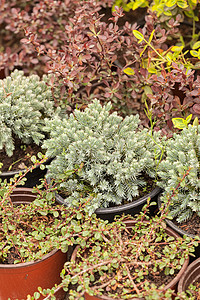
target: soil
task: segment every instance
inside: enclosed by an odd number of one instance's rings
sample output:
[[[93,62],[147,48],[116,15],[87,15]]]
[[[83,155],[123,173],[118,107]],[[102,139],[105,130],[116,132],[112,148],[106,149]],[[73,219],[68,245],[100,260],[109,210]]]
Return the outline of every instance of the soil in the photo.
[[[31,156],[35,155],[39,152],[43,152],[42,151],[41,147],[35,144],[26,145],[22,144],[19,140],[17,140],[13,143],[15,144],[15,149],[12,156],[8,157],[4,149],[0,151],[0,162],[4,163],[2,169],[1,167],[1,172],[13,171],[18,170],[22,170],[26,168],[31,166],[33,164],[31,160]]]
[[[175,220],[172,220],[175,225],[188,233],[193,235],[197,235],[200,236],[200,217],[195,214],[194,214],[191,219],[185,222],[179,223]]]
[[[33,213],[35,214],[30,217],[27,215],[25,215],[26,208],[26,204],[17,205],[17,208],[15,205],[15,215],[17,215],[18,214],[20,221],[19,220],[14,224],[15,228],[16,229],[12,229],[13,234],[14,235],[16,235],[20,233],[18,232],[22,232],[22,238],[26,235],[27,237],[30,232],[35,231],[35,227],[36,228],[42,224],[47,228],[54,224],[54,217],[50,214],[43,216],[39,214],[38,215],[36,211]],[[9,251],[5,251],[7,255],[2,259],[0,259],[0,263],[3,264],[14,264],[15,261],[18,260],[22,263],[21,258],[17,250],[18,246],[14,247],[14,246],[9,248]],[[35,245],[31,247],[31,252],[37,253],[40,249],[40,246],[38,240],[33,238],[31,242]],[[7,239],[1,238],[1,242],[6,244],[7,243]],[[0,229],[1,231],[2,224],[0,219]],[[12,234],[9,230],[8,234],[12,235]],[[28,245],[23,248],[27,249]],[[10,220],[8,223],[9,224]]]

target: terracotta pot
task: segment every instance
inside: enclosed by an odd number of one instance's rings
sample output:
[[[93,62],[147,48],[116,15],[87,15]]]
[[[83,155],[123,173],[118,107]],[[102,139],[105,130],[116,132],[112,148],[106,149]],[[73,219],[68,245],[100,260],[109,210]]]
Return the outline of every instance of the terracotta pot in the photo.
[[[133,216],[137,214],[141,211],[143,206],[147,203],[147,199],[150,197],[152,202],[153,201],[157,202],[157,198],[161,190],[158,186],[155,189],[148,194],[132,202],[123,205],[110,207],[106,208],[99,208],[95,210],[95,213],[99,219],[108,220],[109,222],[113,222],[116,215],[129,214]],[[61,195],[57,194],[56,195],[56,199],[58,203],[62,204],[67,205],[67,204],[64,200]],[[156,209],[154,206],[150,206],[150,211],[151,215],[154,215]]]
[[[41,260],[33,261],[24,263],[20,263],[15,265],[11,264],[0,264],[0,300],[7,300],[9,297],[11,300],[22,299],[26,299],[28,294],[33,295],[37,291],[38,287],[47,288],[52,288],[55,284],[59,284],[61,282],[60,273],[67,258],[67,254],[63,253],[59,250],[56,249],[43,256]],[[11,196],[12,201],[17,204],[22,202],[26,203],[34,200],[36,196],[35,194],[32,194],[32,189],[28,188],[16,188]],[[65,293],[62,289],[56,295],[56,299],[64,299]],[[44,299],[42,296],[40,299]]]
[[[185,292],[188,288],[190,284],[194,284],[196,282],[200,282],[200,258],[198,258],[190,264],[185,272],[181,278],[178,285],[178,292],[180,292],[180,293],[184,291]]]
[[[36,168],[31,171],[33,172],[28,172],[25,177],[27,178],[27,179],[24,186],[25,187],[31,188],[41,183],[40,179],[43,179],[46,174],[47,170],[46,168],[43,170],[40,169],[40,166],[37,166]],[[9,171],[0,173],[0,178],[3,180],[7,179],[6,180],[8,181],[17,174],[19,174],[19,172],[23,172],[22,173],[26,170],[17,170],[13,171]],[[47,159],[47,160],[44,164],[45,166],[49,164],[50,163],[52,159]]]
[[[189,262],[189,256],[185,261],[182,267],[178,273],[173,280],[166,285],[164,289],[165,290],[171,289],[176,291],[177,289],[177,285],[181,277],[182,277],[186,270],[188,266]],[[106,298],[105,298],[102,296],[92,296],[87,293],[85,293],[84,296],[85,300],[113,300],[113,298],[110,298],[106,296]],[[170,228],[167,227],[166,229],[166,233],[171,236],[176,237],[180,237],[177,233]],[[135,222],[131,220],[128,220],[124,222],[129,230],[130,229],[134,226],[134,224]],[[76,260],[76,256],[79,246],[76,246],[76,247],[72,255],[71,260]],[[129,300],[143,300],[143,298],[132,298]],[[121,299],[116,299],[119,300],[123,300]]]

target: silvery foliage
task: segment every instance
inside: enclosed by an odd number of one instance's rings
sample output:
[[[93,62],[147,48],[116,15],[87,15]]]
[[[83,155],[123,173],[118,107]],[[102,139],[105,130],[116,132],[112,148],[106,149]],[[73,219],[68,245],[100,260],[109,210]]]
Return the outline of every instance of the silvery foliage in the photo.
[[[154,179],[157,160],[155,157],[159,156],[160,150],[153,140],[148,129],[140,129],[138,115],[134,116],[128,116],[124,119],[115,112],[110,114],[111,106],[111,102],[102,107],[99,101],[95,100],[83,111],[76,110],[69,117],[61,120],[58,116],[53,120],[47,122],[47,129],[50,133],[50,139],[44,141],[43,147],[47,150],[47,157],[56,157],[48,167],[49,171],[49,177],[64,181],[59,185],[70,195],[66,199],[67,203],[72,203],[74,199],[80,198],[80,194],[87,190],[92,199],[89,205],[91,212],[100,207],[106,207],[111,203],[118,205],[125,200],[131,201],[133,197],[138,196],[140,188],[144,187],[146,183],[142,175],[147,174]],[[75,174],[71,174],[68,178],[69,171],[77,168],[82,165],[81,170]],[[154,138],[159,143],[159,133],[155,133]]]
[[[166,195],[168,192],[170,196],[173,190],[177,187],[184,175],[187,170],[191,168],[189,173],[181,183],[180,187],[178,188],[178,192],[172,199],[170,205],[170,215],[174,218],[180,223],[187,220],[191,218],[195,212],[200,217],[200,170],[199,166],[200,162],[200,135],[198,127],[196,126],[189,125],[188,128],[183,129],[180,134],[174,134],[173,138],[169,139],[166,146],[166,157],[160,164],[158,168],[158,175],[160,178],[157,184],[164,189],[163,197],[161,199],[163,202],[165,198],[166,200]]]
[[[4,148],[8,156],[12,156],[15,147],[14,142],[15,137],[20,139],[24,144],[28,144],[32,143],[39,144],[44,137],[44,118],[51,118],[54,112],[54,102],[51,93],[51,89],[45,84],[48,79],[47,75],[41,81],[38,75],[24,76],[23,71],[15,70],[11,75],[0,81],[0,150]]]

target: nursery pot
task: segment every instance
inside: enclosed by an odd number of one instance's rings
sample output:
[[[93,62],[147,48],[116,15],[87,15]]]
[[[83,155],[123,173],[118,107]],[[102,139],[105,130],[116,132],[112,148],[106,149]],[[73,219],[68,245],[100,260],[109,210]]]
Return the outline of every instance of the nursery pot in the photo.
[[[195,238],[195,235],[189,233],[176,225],[173,221],[174,220],[167,219],[166,217],[165,221],[167,225],[171,228],[178,234],[182,236],[186,235],[187,236],[193,238]],[[195,257],[190,256],[190,261],[192,261],[196,258],[200,257],[200,243],[195,249],[195,253],[194,251]],[[160,210],[161,205],[160,194],[158,197],[158,207]]]
[[[40,179],[43,179],[47,171],[47,170],[46,166],[50,163],[52,159],[48,159],[42,164],[46,167],[45,168],[44,170],[41,170],[39,165],[30,172],[27,173],[25,177],[28,180],[26,180],[24,185],[22,186],[26,187],[31,188],[41,183]],[[25,170],[17,170],[13,171],[8,171],[0,173],[0,177],[3,181],[4,180],[6,179],[8,181],[12,178],[17,174],[25,172]],[[18,186],[20,186],[19,184]]]
[[[159,187],[157,187],[148,194],[132,202],[123,205],[110,207],[106,208],[99,208],[95,210],[95,214],[96,214],[98,218],[112,222],[114,221],[115,216],[119,215],[120,216],[124,214],[128,214],[133,216],[141,212],[143,206],[147,203],[148,198],[150,198],[152,202],[153,201],[157,202],[157,198],[161,190]],[[56,194],[56,199],[58,203],[62,204],[67,205],[67,201],[66,203],[60,194]],[[151,215],[154,215],[156,210],[155,206],[150,206],[150,211]]]
[[[189,256],[185,261],[177,275],[172,279],[172,281],[167,284],[163,289],[167,291],[168,289],[177,290],[177,286],[180,279],[182,277],[186,270],[188,266],[189,262]],[[85,293],[84,296],[85,300],[113,300],[113,298],[109,298],[108,296],[104,297],[105,296],[98,296],[94,295],[92,296],[87,293]],[[165,229],[167,234],[170,236],[176,237],[180,237],[175,231],[168,227]],[[129,220],[124,221],[124,224],[125,222],[127,228],[130,229],[134,226],[135,222],[136,221]],[[78,249],[81,246],[77,245],[72,255],[71,260],[76,260],[76,257]],[[131,298],[131,300],[144,300],[144,298]],[[116,299],[119,300],[123,300],[121,299]]]
[[[200,258],[198,258],[190,264],[185,272],[181,278],[178,284],[178,292],[185,292],[188,288],[190,284],[194,284],[196,282],[200,282]]]
[[[160,192],[161,191],[159,187],[156,187],[156,188],[146,195],[132,202],[123,205],[105,208],[98,208],[95,212],[97,216],[98,217],[104,220],[109,220],[109,222],[115,221],[114,220],[115,216],[118,215],[120,216],[124,214],[126,215],[128,214],[133,216],[141,212],[141,211],[143,207],[147,202],[147,201],[149,197],[153,203],[153,201],[157,202],[157,198]],[[153,216],[155,211],[155,206],[150,206],[150,212]]]
[[[0,300],[9,299],[13,300],[18,299],[26,299],[28,295],[33,295],[38,289],[38,287],[42,287],[43,289],[52,288],[55,284],[59,284],[61,282],[60,273],[67,258],[67,253],[63,253],[59,250],[55,249],[47,254],[43,256],[40,260],[16,264],[0,264]],[[32,189],[28,188],[16,188],[11,196],[12,202],[16,204],[25,203],[29,203],[35,199],[36,195],[32,193]],[[56,294],[56,299],[64,299],[65,293],[62,289]],[[44,297],[40,297],[40,299],[44,299]]]

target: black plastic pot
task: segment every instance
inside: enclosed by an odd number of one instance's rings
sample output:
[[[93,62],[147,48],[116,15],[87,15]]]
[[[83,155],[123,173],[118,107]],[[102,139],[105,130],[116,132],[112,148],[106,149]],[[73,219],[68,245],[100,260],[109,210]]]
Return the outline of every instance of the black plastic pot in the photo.
[[[147,199],[150,197],[152,202],[153,201],[157,203],[157,199],[159,194],[161,190],[159,187],[157,187],[148,194],[130,203],[119,206],[115,206],[106,208],[98,208],[95,212],[98,218],[112,222],[114,221],[115,216],[125,214],[129,214],[133,216],[137,214],[141,211],[143,206],[147,203]],[[67,204],[62,197],[58,194],[56,194],[56,199],[58,203],[62,204],[67,205]],[[150,207],[150,211],[151,215],[155,215],[155,214],[157,207],[156,205]]]
[[[187,236],[193,238],[195,237],[195,235],[191,234],[177,226],[173,221],[174,220],[166,219],[165,220],[166,224],[171,228],[177,233],[182,236],[186,235]],[[192,261],[197,258],[200,257],[200,243],[199,246],[196,247],[195,251],[194,255],[195,253],[195,259],[194,257],[190,257],[190,261]],[[161,206],[161,201],[160,199],[161,193],[158,197],[158,206],[159,210]]]
[[[44,171],[40,169],[40,166],[38,166],[30,172],[27,173],[25,177],[27,179],[24,186],[25,187],[31,188],[41,183],[40,179],[43,179],[45,176],[47,172],[47,168],[45,167]],[[21,171],[22,173],[26,170],[18,170],[14,171],[9,171],[0,173],[0,178],[3,180],[7,179],[6,180],[8,181],[15,176],[15,175],[20,173]],[[50,163],[52,159],[47,159],[45,163],[42,164],[45,166],[46,166]],[[19,184],[18,186],[20,186]]]

